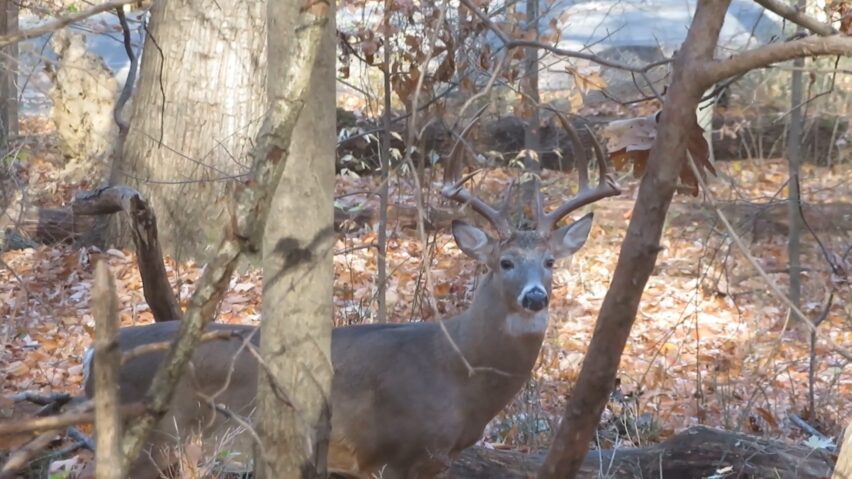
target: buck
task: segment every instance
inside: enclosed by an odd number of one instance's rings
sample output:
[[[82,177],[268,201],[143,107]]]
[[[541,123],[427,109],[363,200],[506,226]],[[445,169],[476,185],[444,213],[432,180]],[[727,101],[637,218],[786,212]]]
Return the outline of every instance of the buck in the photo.
[[[547,214],[538,185],[535,194],[535,229],[515,229],[508,218],[508,199],[500,210],[473,196],[464,186],[465,178],[446,182],[442,192],[447,198],[469,205],[493,226],[496,237],[473,225],[458,220],[452,223],[452,234],[461,252],[488,268],[467,311],[442,321],[348,326],[333,330],[332,359],[335,371],[331,395],[332,427],[328,458],[329,470],[348,478],[421,478],[442,475],[460,452],[480,439],[487,424],[506,406],[529,379],[546,332],[554,263],[580,249],[591,231],[591,213],[568,225],[557,228],[557,223],[571,211],[620,192],[608,172],[603,153],[595,140],[595,151],[600,171],[598,186],[588,187],[586,155],[574,128],[563,121],[573,145],[581,183],[577,194]],[[237,338],[201,343],[178,387],[167,416],[161,420],[149,440],[149,450],[131,468],[130,475],[137,478],[157,477],[175,458],[166,451],[173,450],[177,439],[196,432],[205,438],[205,448],[229,451],[251,451],[251,436],[247,433],[235,434],[235,415],[251,416],[256,392],[258,362],[249,348],[259,344],[259,334],[250,326],[214,324],[210,329],[232,331]],[[120,370],[120,397],[124,404],[142,399],[165,352],[161,350],[129,358]],[[175,321],[122,329],[118,340],[123,351],[175,338],[178,326]],[[94,384],[87,378],[86,391],[91,398]]]

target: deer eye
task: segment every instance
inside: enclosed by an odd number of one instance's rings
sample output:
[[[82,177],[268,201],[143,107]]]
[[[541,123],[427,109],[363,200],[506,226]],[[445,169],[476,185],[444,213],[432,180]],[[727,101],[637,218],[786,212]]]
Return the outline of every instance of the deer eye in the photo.
[[[546,259],[544,263],[546,268],[550,269],[554,267],[555,261],[553,258],[548,258],[550,259]]]
[[[506,271],[511,270],[515,267],[512,261],[508,259],[503,259],[500,262],[500,268]]]

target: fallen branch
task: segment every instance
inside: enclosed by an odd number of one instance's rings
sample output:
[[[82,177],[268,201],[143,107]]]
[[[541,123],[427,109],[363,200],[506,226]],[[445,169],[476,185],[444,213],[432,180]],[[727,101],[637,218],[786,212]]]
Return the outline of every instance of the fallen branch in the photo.
[[[138,191],[126,186],[112,186],[89,192],[82,192],[77,194],[72,204],[72,210],[75,215],[85,216],[108,215],[123,211],[128,215],[137,252],[137,262],[144,286],[143,293],[156,322],[180,320],[182,315],[177,299],[169,282],[158,237],[156,215],[147,202]]]
[[[69,426],[83,424],[90,424],[94,422],[94,412],[91,411],[92,403],[88,401],[71,411],[59,415],[43,417],[35,417],[19,420],[0,422],[0,436],[32,432],[41,432],[61,429]],[[119,412],[122,417],[129,417],[141,415],[145,410],[145,406],[141,402],[137,402],[121,406]]]
[[[17,477],[16,472],[26,466],[32,459],[38,453],[50,445],[57,436],[56,431],[49,431],[43,433],[32,440],[22,447],[12,453],[0,471],[0,479],[12,479]]]
[[[699,426],[678,434],[659,444],[647,447],[589,451],[586,455],[577,477],[591,479],[602,477],[613,479],[653,478],[744,477],[791,479],[812,479],[829,477],[833,462],[830,453],[803,446]],[[470,479],[500,478],[504,479],[533,477],[543,461],[543,455],[493,450],[482,448],[471,448],[464,451],[451,468],[450,477]]]

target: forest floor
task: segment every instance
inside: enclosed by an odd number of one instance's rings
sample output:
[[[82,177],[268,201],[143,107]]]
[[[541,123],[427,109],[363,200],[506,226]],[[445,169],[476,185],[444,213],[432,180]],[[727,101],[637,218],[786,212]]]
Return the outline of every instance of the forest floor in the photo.
[[[650,278],[620,369],[619,384],[602,422],[598,441],[602,447],[641,445],[657,442],[689,426],[702,424],[802,442],[811,436],[794,423],[798,416],[829,437],[838,433],[852,415],[852,376],[844,359],[824,340],[817,340],[813,360],[814,412],[809,407],[809,332],[795,321],[734,244],[704,197],[675,197],[654,275]],[[24,391],[81,393],[83,352],[91,344],[94,323],[89,307],[95,260],[106,258],[117,281],[122,325],[152,322],[133,251],[55,245],[0,253],[0,372],[0,397]],[[546,447],[577,376],[616,263],[635,197],[636,180],[624,177],[625,194],[594,206],[596,218],[589,242],[576,256],[557,267],[548,333],[532,380],[510,407],[491,423],[484,441],[497,447],[531,449]],[[822,314],[830,289],[835,291],[819,335],[841,345],[852,346],[852,293],[832,275],[824,255],[844,257],[848,272],[852,213],[852,164],[803,168],[802,183],[806,219],[826,251],[820,248],[813,233],[803,232],[803,311],[814,320]],[[388,267],[388,315],[391,321],[430,320],[462,310],[469,302],[477,273],[474,263],[460,254],[445,227],[426,232],[428,244],[425,248],[416,228],[392,214],[389,224]],[[779,159],[721,162],[710,187],[762,268],[784,290],[788,283],[786,243],[786,165]],[[338,234],[335,259],[335,324],[371,322],[375,316],[376,224],[360,224]],[[31,198],[46,207],[67,204],[76,190],[90,185],[64,184],[59,177],[59,158],[47,147],[43,153],[33,152],[25,162]],[[260,314],[261,272],[251,268],[234,277],[217,317],[220,322],[257,324]],[[338,207],[355,208],[378,187],[376,178],[338,177]],[[184,305],[203,265],[167,258],[168,273]],[[497,197],[514,172],[499,169],[479,184],[486,196]],[[415,203],[411,181],[404,177],[391,183],[392,202],[412,207]],[[572,181],[561,173],[545,173],[546,192],[554,202]],[[0,399],[0,418],[14,410],[9,401]]]

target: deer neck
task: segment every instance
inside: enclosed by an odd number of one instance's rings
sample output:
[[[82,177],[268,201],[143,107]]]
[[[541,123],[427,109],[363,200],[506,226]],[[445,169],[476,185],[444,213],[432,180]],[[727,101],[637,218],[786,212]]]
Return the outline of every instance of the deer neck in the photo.
[[[547,309],[535,315],[524,315],[510,311],[497,291],[491,274],[485,274],[475,294],[470,308],[456,319],[457,345],[472,367],[499,371],[505,373],[510,377],[520,378],[521,383],[528,378],[538,356],[547,326]]]

